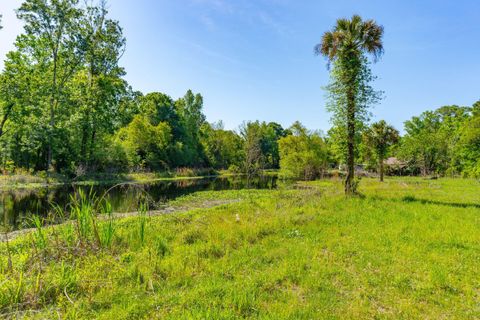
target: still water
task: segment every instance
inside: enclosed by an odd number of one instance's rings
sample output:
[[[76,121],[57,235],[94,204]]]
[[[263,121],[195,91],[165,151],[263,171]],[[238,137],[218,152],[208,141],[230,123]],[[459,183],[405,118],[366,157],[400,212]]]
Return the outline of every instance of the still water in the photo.
[[[82,188],[86,193],[93,191],[95,195],[101,196],[105,194],[112,206],[113,212],[125,212],[136,211],[141,200],[148,198],[149,203],[156,205],[161,205],[172,199],[198,191],[240,189],[250,188],[259,189],[269,189],[276,188],[278,178],[271,176],[266,176],[248,180],[244,177],[220,177],[200,179],[192,179],[173,181],[159,181],[141,184],[106,185],[86,186],[75,186],[69,185],[31,190],[12,190],[0,191],[0,230],[7,226],[10,229],[20,229],[32,226],[31,219],[33,215],[47,216],[53,209],[53,205],[57,205],[67,209],[72,197]]]

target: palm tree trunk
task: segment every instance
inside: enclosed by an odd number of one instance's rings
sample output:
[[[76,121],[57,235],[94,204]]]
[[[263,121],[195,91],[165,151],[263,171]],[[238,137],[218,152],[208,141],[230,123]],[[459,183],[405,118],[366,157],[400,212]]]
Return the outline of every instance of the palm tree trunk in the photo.
[[[348,195],[354,194],[356,191],[354,187],[354,164],[355,152],[354,148],[355,138],[355,100],[353,90],[348,94],[348,113],[347,136],[347,152],[348,150],[347,159],[347,174],[345,182],[345,193]]]
[[[379,163],[380,178],[380,182],[383,182],[384,180],[384,159],[382,158],[380,158]]]

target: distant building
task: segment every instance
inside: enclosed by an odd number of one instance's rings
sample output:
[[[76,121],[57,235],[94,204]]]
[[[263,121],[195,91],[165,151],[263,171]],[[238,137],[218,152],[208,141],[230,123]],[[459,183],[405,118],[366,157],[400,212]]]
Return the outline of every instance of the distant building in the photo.
[[[385,160],[384,159],[384,164],[388,166],[394,167],[398,167],[400,168],[405,167],[407,166],[406,162],[401,161],[397,158],[395,157],[391,157]]]
[[[384,160],[385,170],[386,174],[391,175],[405,175],[407,170],[407,163],[398,159],[399,158],[393,157],[387,158],[389,159]]]

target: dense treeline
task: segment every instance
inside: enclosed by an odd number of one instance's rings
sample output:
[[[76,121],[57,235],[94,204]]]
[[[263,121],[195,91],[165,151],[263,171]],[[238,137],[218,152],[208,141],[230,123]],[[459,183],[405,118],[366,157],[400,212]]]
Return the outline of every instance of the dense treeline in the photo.
[[[95,4],[73,0],[25,0],[16,13],[25,24],[24,33],[17,37],[14,50],[7,54],[4,68],[0,76],[0,134],[1,168],[7,173],[22,171],[37,172],[56,172],[72,176],[93,172],[166,171],[181,167],[227,169],[235,172],[258,173],[264,169],[280,169],[281,176],[305,179],[318,178],[333,169],[343,169],[351,156],[368,171],[404,174],[480,176],[480,101],[470,107],[448,106],[426,112],[406,122],[404,136],[383,121],[368,126],[368,112],[357,108],[355,119],[355,130],[349,129],[342,108],[348,101],[348,88],[342,84],[347,76],[342,70],[341,60],[333,60],[332,84],[328,88],[332,102],[330,108],[335,114],[333,125],[327,135],[310,131],[297,122],[287,129],[274,122],[246,122],[237,131],[225,130],[222,123],[209,124],[203,113],[203,97],[189,90],[183,97],[175,100],[161,92],[144,94],[131,88],[124,78],[125,70],[118,64],[126,48],[126,40],[119,22],[108,18],[105,1]],[[361,106],[366,106],[379,98],[368,83],[373,79],[364,56],[360,54],[357,81],[362,89],[352,101]],[[328,36],[324,41],[323,54],[329,54],[332,48]],[[384,161],[395,156],[397,169]],[[378,26],[365,24],[374,31],[379,32]]]
[[[398,157],[407,162],[409,170],[413,173],[420,173],[424,175],[438,174],[443,175],[458,175],[480,177],[480,100],[471,107],[445,106],[433,111],[427,111],[405,123],[405,135],[402,139],[396,153]]]

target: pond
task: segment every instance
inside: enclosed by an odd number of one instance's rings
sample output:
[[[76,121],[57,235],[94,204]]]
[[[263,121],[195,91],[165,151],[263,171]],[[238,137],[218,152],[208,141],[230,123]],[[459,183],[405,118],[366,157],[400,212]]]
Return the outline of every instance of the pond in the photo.
[[[138,210],[139,199],[148,199],[149,203],[160,205],[178,197],[199,191],[241,189],[249,188],[258,189],[271,189],[277,187],[277,178],[273,176],[263,176],[248,180],[244,177],[239,176],[219,177],[196,179],[188,179],[172,181],[158,181],[140,184],[134,183],[129,183],[117,185],[103,185],[87,186],[69,185],[40,188],[32,190],[20,189],[0,191],[0,229],[5,229],[16,230],[31,227],[33,215],[47,216],[55,204],[63,208],[67,208],[73,196],[81,189],[87,193],[93,191],[95,195],[101,196],[107,193],[106,197],[111,204],[114,212],[129,212]]]

